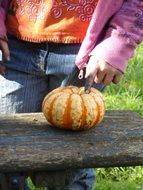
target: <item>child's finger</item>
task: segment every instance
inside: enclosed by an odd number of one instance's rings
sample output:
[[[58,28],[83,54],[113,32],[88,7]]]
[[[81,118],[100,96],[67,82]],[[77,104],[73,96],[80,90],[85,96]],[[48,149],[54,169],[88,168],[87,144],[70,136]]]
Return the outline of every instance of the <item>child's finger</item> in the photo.
[[[7,41],[3,40],[0,40],[0,49],[2,50],[3,54],[5,60],[10,61],[10,53]]]
[[[98,64],[98,62],[94,56],[91,56],[86,67],[85,79],[86,77],[87,79],[87,77],[92,75],[94,78],[96,76],[98,69],[99,68],[97,62]]]
[[[94,80],[96,83],[100,83],[103,82],[104,79],[106,75],[106,71],[101,71],[99,69],[96,75]]]
[[[115,85],[116,84],[120,82],[122,76],[121,72],[120,74],[115,75],[112,81]]]
[[[108,74],[106,74],[102,82],[105,86],[109,85],[112,81],[114,77],[114,74],[112,73]]]

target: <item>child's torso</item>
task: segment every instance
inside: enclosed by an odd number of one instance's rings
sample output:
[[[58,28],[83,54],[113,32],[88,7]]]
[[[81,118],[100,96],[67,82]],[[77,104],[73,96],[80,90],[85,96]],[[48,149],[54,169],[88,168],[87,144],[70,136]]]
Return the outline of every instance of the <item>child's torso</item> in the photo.
[[[35,42],[50,41],[54,42],[69,43],[81,43],[84,37],[92,15],[95,8],[98,0],[32,0],[11,0],[10,5],[8,10],[7,25],[8,33],[16,36],[24,40]]]

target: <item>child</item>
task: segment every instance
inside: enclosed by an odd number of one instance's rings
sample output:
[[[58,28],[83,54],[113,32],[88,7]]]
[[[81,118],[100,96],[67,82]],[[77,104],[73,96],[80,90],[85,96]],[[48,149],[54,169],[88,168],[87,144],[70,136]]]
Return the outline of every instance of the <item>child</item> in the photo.
[[[41,104],[44,97],[48,92],[59,86],[64,85],[67,78],[77,64],[79,71],[79,78],[83,78],[81,81],[76,78],[75,85],[84,85],[84,78],[91,78],[95,81],[94,86],[99,88],[100,90],[105,86],[111,83],[118,83],[125,70],[128,60],[134,55],[134,51],[138,44],[142,42],[143,34],[143,20],[142,15],[143,5],[143,1],[139,0],[120,0],[116,1],[112,0],[87,0],[83,1],[77,0],[55,0],[51,1],[47,0],[41,0],[37,1],[31,0],[12,0],[8,2],[8,0],[1,1],[0,16],[0,47],[3,53],[5,63],[0,68],[1,75],[0,80],[0,113],[5,113],[36,112],[41,111]],[[64,187],[58,188],[61,190],[85,190],[83,189],[91,190],[94,182],[94,176],[93,169],[83,169],[70,171],[70,177]],[[93,82],[92,80],[85,92],[88,93]],[[84,74],[82,69],[86,67],[86,73]],[[58,189],[56,186],[51,188]]]

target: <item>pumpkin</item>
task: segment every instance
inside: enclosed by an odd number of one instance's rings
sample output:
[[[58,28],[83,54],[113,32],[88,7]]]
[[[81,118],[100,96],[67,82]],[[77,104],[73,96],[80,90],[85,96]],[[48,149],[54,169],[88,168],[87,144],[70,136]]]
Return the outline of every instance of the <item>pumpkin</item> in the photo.
[[[52,125],[61,128],[73,130],[82,130],[91,128],[95,126],[101,122],[104,116],[105,110],[105,106],[103,96],[101,92],[94,88],[91,88],[91,92],[88,94],[84,92],[84,87],[79,88],[74,86],[67,86],[65,87],[59,87],[47,94],[43,101],[42,106],[42,111],[48,122]]]

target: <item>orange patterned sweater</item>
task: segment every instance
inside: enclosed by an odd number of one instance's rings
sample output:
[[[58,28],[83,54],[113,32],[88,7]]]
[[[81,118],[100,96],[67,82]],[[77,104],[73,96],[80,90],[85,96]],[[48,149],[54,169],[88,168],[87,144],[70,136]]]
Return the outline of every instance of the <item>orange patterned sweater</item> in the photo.
[[[11,0],[8,11],[7,24],[7,28],[9,33],[21,39],[28,41],[35,42],[39,42],[48,41],[60,43],[81,43],[84,37],[92,15],[95,8],[98,0]]]

